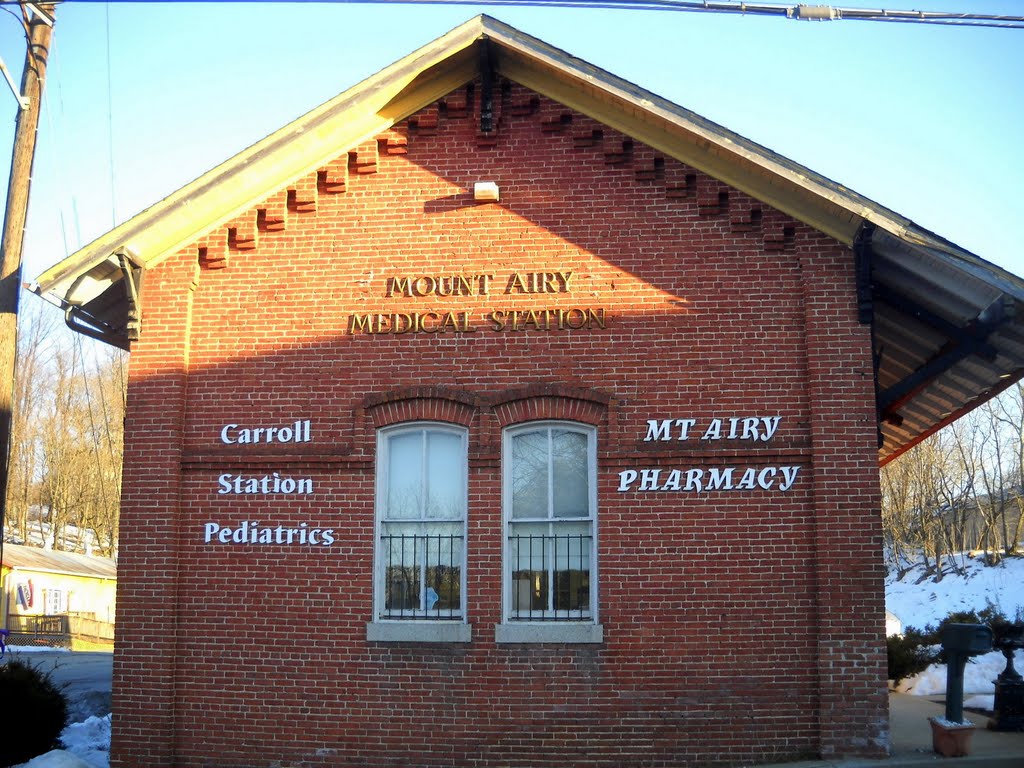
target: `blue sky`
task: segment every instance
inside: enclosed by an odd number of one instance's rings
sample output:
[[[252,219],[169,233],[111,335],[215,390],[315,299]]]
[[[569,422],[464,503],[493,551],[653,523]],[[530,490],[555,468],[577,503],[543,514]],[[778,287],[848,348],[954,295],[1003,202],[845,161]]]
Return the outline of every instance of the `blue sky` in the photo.
[[[25,251],[25,278],[32,278],[61,258],[293,119],[478,13],[486,13],[723,125],[849,187],[1016,274],[1024,276],[1024,190],[1024,31],[845,21],[812,23],[774,18],[696,13],[538,8],[298,3],[130,3],[71,2],[60,4],[41,124]],[[1024,2],[889,0],[884,7],[1024,14]],[[25,53],[19,22],[5,12],[0,15],[0,54],[17,79]],[[16,105],[13,94],[0,93],[0,152],[6,180]],[[852,0],[835,6],[876,8],[879,4]]]

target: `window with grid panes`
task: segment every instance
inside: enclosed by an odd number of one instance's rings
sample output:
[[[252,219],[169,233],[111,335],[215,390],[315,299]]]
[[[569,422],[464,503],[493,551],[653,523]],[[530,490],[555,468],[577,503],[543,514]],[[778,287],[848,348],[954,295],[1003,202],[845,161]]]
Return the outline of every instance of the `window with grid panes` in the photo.
[[[503,449],[505,542],[504,563],[504,622],[560,622],[595,623],[597,618],[596,537],[596,430],[589,426],[558,422],[538,422],[511,428],[505,431]]]
[[[377,621],[463,621],[465,617],[465,582],[467,487],[467,435],[465,429],[441,424],[420,423],[383,429],[378,434],[376,577],[375,582],[375,612]]]

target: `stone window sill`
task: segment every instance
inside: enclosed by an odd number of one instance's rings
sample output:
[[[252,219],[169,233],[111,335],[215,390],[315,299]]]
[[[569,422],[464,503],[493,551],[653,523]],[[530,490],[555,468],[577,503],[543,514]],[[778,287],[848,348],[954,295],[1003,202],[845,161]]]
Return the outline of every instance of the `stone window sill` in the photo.
[[[414,621],[392,622],[381,621],[367,623],[367,640],[371,642],[436,643],[469,643],[472,639],[472,625],[460,622]]]
[[[542,643],[555,644],[595,644],[603,642],[603,624],[540,623],[516,622],[495,625],[495,641],[499,644],[538,644]]]

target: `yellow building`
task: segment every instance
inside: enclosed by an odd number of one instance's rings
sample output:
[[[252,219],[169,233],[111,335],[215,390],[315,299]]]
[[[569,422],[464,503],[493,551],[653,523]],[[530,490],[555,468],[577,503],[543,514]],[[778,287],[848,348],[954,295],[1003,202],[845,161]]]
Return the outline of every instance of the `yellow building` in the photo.
[[[13,645],[51,645],[84,648],[112,645],[116,598],[116,566],[113,560],[71,553],[4,543],[0,573],[0,613],[4,628],[10,631],[8,642]]]

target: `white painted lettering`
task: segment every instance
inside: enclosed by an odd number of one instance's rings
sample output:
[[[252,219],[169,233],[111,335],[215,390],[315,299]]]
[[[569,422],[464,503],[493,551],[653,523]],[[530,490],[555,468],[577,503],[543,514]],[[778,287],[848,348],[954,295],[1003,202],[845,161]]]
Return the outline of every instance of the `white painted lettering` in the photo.
[[[755,488],[756,478],[756,470],[753,468],[749,468],[745,470],[739,483],[735,487],[739,490],[751,490]]]
[[[638,472],[635,470],[624,470],[618,474],[620,479],[618,490],[620,492],[628,491],[636,480],[638,476]]]
[[[767,442],[772,439],[778,428],[782,418],[779,415],[774,417],[761,417],[761,421],[764,427],[764,433],[762,440]]]
[[[722,467],[675,469],[647,468],[628,469],[620,472],[619,492],[635,491],[703,493],[713,491],[758,490],[785,492],[792,488],[798,478],[800,466],[762,466],[741,468],[733,467]]]
[[[660,488],[661,491],[678,491],[682,490],[682,472],[679,470],[673,470],[669,472],[668,478],[664,484]]]
[[[730,467],[728,468],[709,468],[706,486],[707,491],[716,490],[731,490],[733,486],[732,475],[735,469]]]
[[[774,467],[766,467],[758,473],[757,483],[762,489],[769,490],[774,486],[775,480],[778,470]]]
[[[692,468],[687,471],[687,477],[685,489],[687,491],[693,491],[700,493],[703,489],[703,478],[704,472],[702,469]]]
[[[311,420],[296,420],[292,425],[248,428],[241,428],[235,423],[224,425],[220,432],[221,443],[232,444],[272,443],[311,442]]]
[[[648,420],[648,432],[644,439],[645,442],[650,441],[667,441],[671,439],[671,429],[672,419],[659,421],[657,420]]]
[[[760,438],[758,430],[760,422],[760,418],[756,417],[748,417],[742,419],[742,435],[740,439],[747,440],[747,439],[757,442]]]
[[[220,487],[217,494],[227,494],[232,492],[232,486],[230,480],[233,475],[227,474],[222,474],[218,479],[218,483]]]
[[[241,475],[221,474],[218,479],[218,494],[255,494],[266,495],[279,493],[308,495],[313,493],[314,489],[313,478],[281,477],[277,471],[261,477],[248,477]]]
[[[243,521],[236,527],[224,527],[214,522],[205,523],[203,527],[203,543],[271,545],[269,544],[296,544],[308,546],[331,546],[336,540],[334,529],[311,528],[308,522],[301,522],[296,527],[279,526],[275,528],[261,528],[259,521]]]
[[[660,470],[645,469],[641,471],[641,484],[639,490],[657,490],[658,479],[662,471]]]
[[[702,436],[701,440],[716,440],[721,439],[722,420],[717,418],[711,420],[710,424]]]

